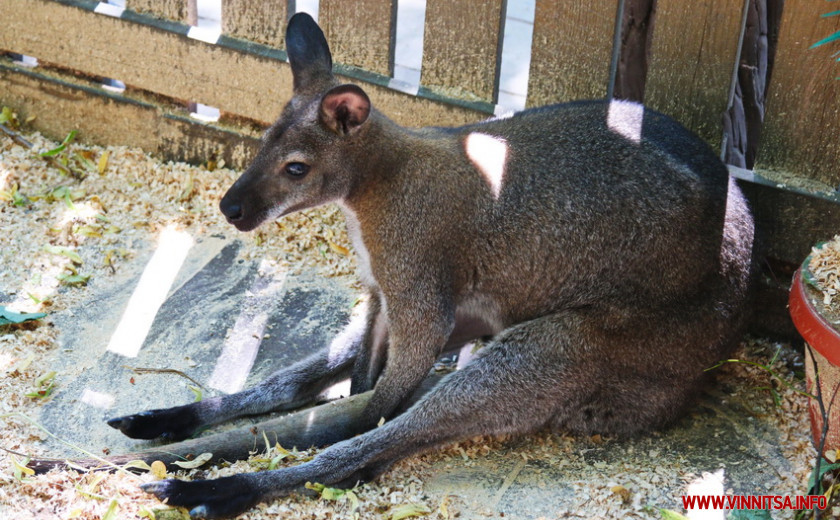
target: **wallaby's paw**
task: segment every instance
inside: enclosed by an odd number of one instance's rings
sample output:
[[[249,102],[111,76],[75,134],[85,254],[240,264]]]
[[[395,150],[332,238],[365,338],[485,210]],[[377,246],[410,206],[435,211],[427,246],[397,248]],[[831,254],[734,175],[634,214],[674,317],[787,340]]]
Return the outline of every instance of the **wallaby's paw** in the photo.
[[[111,419],[107,421],[108,425],[119,430],[128,437],[139,439],[154,439],[159,438],[170,441],[176,441],[185,439],[192,435],[198,428],[199,422],[194,411],[188,405],[172,408],[151,410],[131,415]]]
[[[241,477],[235,476],[207,480],[187,481],[171,479],[147,483],[140,486],[144,491],[152,494],[169,505],[188,508],[191,518],[213,519],[233,517],[248,510],[259,502],[259,497]]]

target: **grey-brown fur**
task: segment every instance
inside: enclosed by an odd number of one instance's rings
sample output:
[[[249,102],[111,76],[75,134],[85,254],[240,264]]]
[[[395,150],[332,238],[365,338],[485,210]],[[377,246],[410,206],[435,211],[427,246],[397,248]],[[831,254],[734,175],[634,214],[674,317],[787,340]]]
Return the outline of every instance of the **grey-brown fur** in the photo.
[[[254,504],[300,488],[307,481],[346,486],[375,476],[402,456],[479,434],[527,433],[547,426],[571,432],[630,435],[667,425],[681,414],[703,382],[704,370],[729,353],[743,326],[751,277],[752,219],[741,195],[724,166],[703,142],[668,117],[631,104],[596,101],[558,105],[460,128],[410,130],[397,125],[371,107],[359,87],[338,85],[331,73],[331,59],[322,33],[308,15],[296,15],[290,22],[287,38],[296,94],[265,138],[262,150],[221,202],[222,210],[239,229],[251,230],[266,219],[323,203],[337,202],[345,212],[368,299],[367,308],[331,346],[248,391],[185,406],[115,419],[110,423],[132,436],[183,438],[201,427],[237,416],[300,406],[337,378],[352,376],[353,393],[375,388],[363,421],[346,430],[318,433],[317,441],[337,442],[309,462],[290,468],[200,482],[161,481],[144,488],[199,517],[233,516]],[[468,366],[444,378],[411,408],[395,417],[443,350],[486,335],[493,339]],[[382,416],[390,420],[374,429]]]

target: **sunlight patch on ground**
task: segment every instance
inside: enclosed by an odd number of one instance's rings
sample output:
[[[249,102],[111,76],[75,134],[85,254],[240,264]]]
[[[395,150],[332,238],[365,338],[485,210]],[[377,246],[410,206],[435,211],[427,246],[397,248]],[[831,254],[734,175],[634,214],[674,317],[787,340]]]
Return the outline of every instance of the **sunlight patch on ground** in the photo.
[[[191,235],[170,225],[161,232],[157,249],[148,263],[130,299],[123,315],[109,342],[107,350],[127,357],[136,357],[139,352],[157,313],[164,301],[194,241]]]
[[[96,408],[107,409],[114,405],[115,399],[113,395],[95,391],[88,388],[84,388],[80,401]]]
[[[66,266],[70,265],[70,260],[65,258],[56,258],[52,255],[44,254],[36,265],[39,266],[17,293],[16,297],[9,307],[18,312],[37,312],[41,307],[40,302],[47,299],[55,294],[60,284],[59,276],[65,273]]]
[[[96,209],[90,202],[74,202],[72,208],[68,208],[63,214],[61,218],[58,222],[58,227],[63,227],[69,223],[76,221],[93,219],[100,214],[100,210]]]
[[[8,181],[12,174],[12,172],[6,168],[0,167],[0,191],[5,191],[11,187]]]

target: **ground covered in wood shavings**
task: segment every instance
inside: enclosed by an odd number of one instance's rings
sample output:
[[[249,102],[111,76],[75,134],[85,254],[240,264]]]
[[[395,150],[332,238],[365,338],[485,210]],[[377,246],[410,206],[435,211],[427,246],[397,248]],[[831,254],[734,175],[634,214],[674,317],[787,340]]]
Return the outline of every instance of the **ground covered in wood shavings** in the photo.
[[[68,154],[84,154],[90,164],[83,181],[67,177],[22,146],[0,138],[0,303],[28,312],[65,310],[84,301],[85,284],[106,280],[166,226],[178,226],[196,236],[234,233],[217,210],[218,200],[238,173],[222,168],[209,169],[157,161],[134,149],[70,146]],[[558,473],[569,490],[570,500],[543,518],[659,518],[659,507],[680,511],[678,497],[697,477],[665,432],[627,443],[599,438],[577,439],[547,432],[519,439],[477,439],[400,462],[379,480],[331,500],[322,496],[293,496],[256,507],[240,518],[258,520],[273,518],[341,518],[388,519],[412,512],[431,518],[500,518],[506,492],[524,484],[530,497],[558,486]],[[0,455],[0,518],[87,519],[149,517],[153,511],[157,518],[184,518],[181,512],[167,509],[138,489],[137,484],[158,478],[151,473],[78,474],[67,470],[33,478],[14,465],[20,458],[7,454]],[[0,330],[0,447],[24,453],[44,456],[39,441],[49,435],[25,418],[37,417],[39,406],[49,398],[48,381],[35,385],[48,369],[49,358],[62,355],[57,343],[58,332],[49,318]],[[720,383],[714,388],[723,399],[746,403],[750,414],[780,431],[778,443],[789,465],[776,470],[781,483],[768,494],[803,495],[815,454],[809,440],[805,398],[755,366],[731,362],[718,369]],[[308,269],[336,275],[351,273],[354,267],[340,212],[331,206],[282,219],[246,236],[249,254],[272,257],[291,270]],[[177,477],[204,478],[264,469],[276,458],[279,464],[294,464],[314,454],[309,452],[286,454],[275,447],[227,467],[184,471]],[[804,385],[794,377],[788,357],[774,357],[776,345],[748,339],[734,357],[763,364],[775,359],[772,369],[797,389]],[[435,476],[450,470],[458,472],[473,470],[477,476],[455,492],[451,483],[435,485]],[[501,474],[499,481],[484,496],[477,491],[481,474]],[[58,146],[37,135],[26,135],[39,151]],[[764,457],[745,445],[745,460]],[[617,461],[592,456],[600,453],[618,453]],[[662,442],[671,442],[670,451],[659,446]]]

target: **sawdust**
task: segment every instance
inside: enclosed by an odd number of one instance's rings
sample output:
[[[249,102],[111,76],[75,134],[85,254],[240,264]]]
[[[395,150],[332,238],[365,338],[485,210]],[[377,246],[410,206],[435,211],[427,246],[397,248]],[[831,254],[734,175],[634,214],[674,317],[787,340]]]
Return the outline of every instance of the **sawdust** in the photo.
[[[68,309],[84,301],[85,286],[60,283],[57,276],[73,273],[105,280],[167,225],[176,225],[196,236],[233,233],[217,210],[218,199],[238,174],[225,168],[208,169],[175,163],[163,164],[138,151],[120,147],[99,148],[73,145],[72,150],[88,152],[96,164],[107,150],[109,156],[104,174],[92,171],[81,182],[67,178],[25,148],[0,139],[0,199],[0,267],[0,302],[28,311]],[[541,433],[518,440],[479,438],[400,462],[376,482],[357,487],[358,508],[350,499],[331,501],[315,496],[296,495],[256,507],[239,518],[257,520],[272,518],[340,518],[385,519],[406,504],[421,504],[427,518],[498,517],[503,492],[514,480],[526,483],[536,493],[555,484],[548,469],[563,474],[572,499],[548,517],[659,518],[658,509],[650,504],[672,504],[671,509],[680,510],[676,499],[694,477],[686,460],[647,446],[658,445],[657,436],[628,445],[598,438],[576,439],[553,433]],[[13,455],[0,455],[0,518],[99,519],[116,509],[115,518],[134,518],[166,507],[136,487],[155,478],[151,473],[80,474],[70,471],[55,471],[42,476],[15,475]],[[47,434],[19,415],[35,417],[43,400],[26,396],[45,369],[47,358],[62,355],[57,332],[49,317],[39,322],[0,330],[0,415],[0,446],[26,454],[45,455],[39,443]],[[776,469],[780,483],[772,494],[803,495],[815,454],[808,437],[807,400],[754,366],[731,363],[719,369],[719,379],[726,382],[726,398],[748,402],[752,412],[780,431],[779,446],[790,465]],[[327,207],[298,214],[246,236],[247,255],[272,257],[292,271],[304,268],[335,276],[353,272],[354,265],[339,209]],[[477,505],[469,502],[470,491],[429,490],[426,483],[434,467],[474,468],[483,474],[487,465],[510,468],[505,481]],[[263,468],[272,451],[226,467],[179,472],[178,478],[207,478]],[[749,339],[735,357],[765,363],[773,357],[774,345]],[[773,369],[797,388],[803,387],[784,357],[776,358]],[[606,446],[623,453],[620,464],[594,459],[590,455]],[[45,251],[47,245],[67,248],[80,256],[77,263],[68,255]],[[36,134],[27,136],[40,150],[57,146]],[[764,454],[747,445],[745,458],[763,458]],[[303,452],[282,462],[290,464],[315,452]],[[49,196],[62,186],[69,188],[70,195]],[[766,389],[773,386],[778,404]]]
[[[840,235],[836,235],[832,240],[813,248],[808,265],[812,283],[808,286],[817,290],[821,299],[812,298],[812,302],[822,315],[828,319],[836,328],[840,328],[840,285]]]

